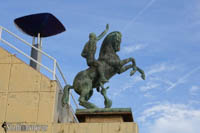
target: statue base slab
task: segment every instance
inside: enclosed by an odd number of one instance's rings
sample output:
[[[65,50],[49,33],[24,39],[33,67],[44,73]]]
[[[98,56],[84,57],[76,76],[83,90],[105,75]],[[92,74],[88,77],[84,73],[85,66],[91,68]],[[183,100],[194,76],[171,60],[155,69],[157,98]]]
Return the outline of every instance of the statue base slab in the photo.
[[[79,121],[79,122],[88,123],[100,123],[117,122],[131,122],[135,121],[133,119],[131,108],[97,108],[95,109],[77,109],[76,111],[76,115]]]

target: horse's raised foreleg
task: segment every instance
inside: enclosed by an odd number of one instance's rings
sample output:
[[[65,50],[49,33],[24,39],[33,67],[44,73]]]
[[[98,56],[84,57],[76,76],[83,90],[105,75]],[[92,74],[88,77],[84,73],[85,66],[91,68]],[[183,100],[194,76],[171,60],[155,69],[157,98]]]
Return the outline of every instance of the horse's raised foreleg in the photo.
[[[133,68],[133,65],[131,64],[129,65],[128,65],[121,67],[120,71],[117,73],[120,74],[126,71],[131,68]]]
[[[133,66],[136,66],[135,59],[131,57],[120,61],[120,65],[122,65],[122,66],[130,62],[132,62]]]
[[[145,79],[145,74],[143,70],[136,66],[136,63],[134,58],[130,57],[130,58],[122,60],[120,63],[120,64],[122,67],[121,66],[119,73],[118,71],[119,74],[122,73],[131,68],[133,68],[133,69],[130,74],[131,77],[136,71],[140,72],[142,80],[143,79]],[[132,64],[125,66],[124,65],[130,62],[131,62],[132,62]]]
[[[132,65],[131,63],[132,66],[129,66],[125,71],[129,69],[129,68],[133,68],[133,70],[131,72],[131,77],[137,70],[137,68],[136,63],[134,58],[131,57],[120,61],[120,64],[123,69],[123,67],[124,65],[130,62],[132,62]]]
[[[140,72],[141,76],[142,79],[145,80],[145,74],[143,70],[138,67],[137,68],[138,72]]]

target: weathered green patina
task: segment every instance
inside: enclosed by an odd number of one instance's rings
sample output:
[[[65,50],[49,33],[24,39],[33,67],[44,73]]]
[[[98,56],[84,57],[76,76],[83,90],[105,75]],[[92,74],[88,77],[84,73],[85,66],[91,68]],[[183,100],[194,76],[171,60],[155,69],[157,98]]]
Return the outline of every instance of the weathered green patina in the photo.
[[[124,112],[128,112],[132,113],[131,108],[95,108],[93,109],[78,109],[77,108],[76,113],[82,114],[89,113],[94,113],[92,114],[97,113],[112,112],[112,113],[116,112],[117,113]]]
[[[105,77],[107,81],[108,80],[116,74],[120,74],[128,70],[128,69],[132,69],[130,73],[130,77],[131,76],[137,71],[141,73],[141,78],[145,80],[145,74],[143,70],[136,66],[135,60],[131,57],[123,60],[121,60],[117,54],[117,53],[120,49],[122,35],[119,31],[116,31],[109,33],[104,40],[101,47],[98,60],[96,61],[93,57],[92,60],[92,65],[89,65],[89,68],[78,73],[75,78],[72,86],[67,84],[64,88],[64,94],[62,99],[63,105],[67,104],[69,99],[69,91],[70,89],[74,89],[76,93],[80,95],[79,102],[80,105],[88,109],[94,108],[98,108],[97,106],[92,103],[88,102],[88,101],[91,97],[93,94],[93,88],[96,88],[103,95],[104,99],[105,108],[110,108],[112,104],[112,101],[108,98],[106,94],[107,90],[109,87],[104,88],[103,84],[106,83],[100,78]],[[85,50],[88,52],[82,52],[82,56],[86,58],[88,62],[88,57],[86,56],[93,56],[94,54],[95,53],[90,54],[90,51]],[[95,51],[96,53],[96,44],[97,40],[95,39],[91,39],[95,41],[91,43],[95,48],[93,52]],[[99,65],[100,66],[100,70],[98,70]],[[102,33],[105,34],[106,30]],[[131,64],[127,65],[130,61]],[[98,65],[97,63],[95,64],[94,62],[98,62]],[[88,46],[89,44],[91,42],[88,42]],[[107,25],[107,29],[108,31],[108,27]]]
[[[99,74],[99,79],[98,79],[100,84],[102,85],[106,82],[107,82],[109,81],[105,78],[103,70],[104,70],[104,68],[101,62],[95,59],[95,55],[97,47],[96,45],[97,41],[98,41],[104,37],[104,36],[107,32],[109,28],[109,27],[108,23],[106,26],[106,30],[104,30],[97,38],[95,33],[90,33],[89,36],[89,40],[85,45],[83,50],[81,54],[82,57],[86,58],[87,64],[90,67],[94,67],[98,69],[96,69],[97,71],[98,76]]]

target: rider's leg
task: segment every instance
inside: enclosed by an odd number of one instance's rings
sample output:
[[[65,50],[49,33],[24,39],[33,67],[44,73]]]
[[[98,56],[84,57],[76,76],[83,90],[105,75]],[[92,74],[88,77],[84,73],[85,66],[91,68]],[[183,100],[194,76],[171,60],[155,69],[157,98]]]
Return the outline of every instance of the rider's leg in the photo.
[[[100,83],[104,84],[104,83],[108,82],[108,81],[105,76],[104,73],[104,69],[102,65],[99,61],[95,61],[96,67],[97,65],[97,70],[99,74],[100,77],[99,78]]]

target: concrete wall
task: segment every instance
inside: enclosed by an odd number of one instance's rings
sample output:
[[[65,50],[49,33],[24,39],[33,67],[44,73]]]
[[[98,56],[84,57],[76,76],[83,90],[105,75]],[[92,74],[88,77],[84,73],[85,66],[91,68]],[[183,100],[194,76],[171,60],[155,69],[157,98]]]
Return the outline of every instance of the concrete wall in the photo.
[[[131,123],[128,122],[124,123],[90,123],[72,124],[57,124],[52,126],[52,133],[138,133],[138,128],[136,123],[130,122]]]
[[[61,102],[60,102],[62,94],[59,86],[57,82],[51,80],[25,63],[8,52],[1,48],[0,49],[0,124],[5,121],[15,123],[15,122],[38,123],[57,123],[59,117],[61,122],[67,122],[66,114],[67,110],[61,106]],[[69,119],[72,121],[74,120]]]
[[[6,133],[24,133],[22,132],[29,133],[139,133],[138,131],[138,127],[136,123],[130,122],[126,122],[124,123],[83,123],[79,124],[75,123],[55,124],[48,124],[48,125],[44,123],[38,123],[40,124],[47,125],[47,130],[45,131],[9,131]],[[0,132],[3,133],[2,127],[1,129],[0,127]]]

